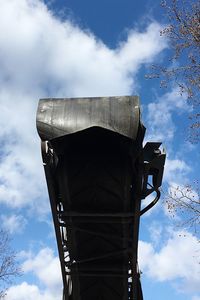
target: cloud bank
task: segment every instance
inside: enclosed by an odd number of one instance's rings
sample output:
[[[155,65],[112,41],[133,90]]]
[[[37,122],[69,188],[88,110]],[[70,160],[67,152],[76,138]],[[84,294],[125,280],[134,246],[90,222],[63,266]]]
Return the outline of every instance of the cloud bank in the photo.
[[[141,269],[146,275],[154,280],[162,282],[163,281],[173,281],[178,279],[182,281],[179,282],[179,289],[183,292],[190,291],[195,292],[199,292],[199,272],[200,270],[198,261],[199,259],[199,246],[198,239],[190,233],[186,231],[172,231],[169,237],[164,244],[159,250],[155,250],[155,249],[152,243],[141,241],[139,243],[139,260]]]
[[[14,285],[8,289],[6,300],[38,300],[42,299],[47,300],[57,300],[61,299],[62,295],[62,286],[60,265],[58,257],[56,257],[51,249],[46,247],[42,249],[35,255],[32,253],[27,253],[28,258],[24,262],[22,265],[22,269],[25,274],[32,273],[37,284],[31,284],[25,281],[18,285]],[[38,281],[39,279],[39,285]]]
[[[0,77],[0,102],[1,108],[0,125],[1,129],[0,133],[1,151],[0,167],[1,171],[0,180],[0,202],[14,208],[28,206],[36,208],[43,212],[49,210],[43,196],[46,192],[44,185],[44,177],[41,165],[39,140],[35,127],[35,117],[38,99],[44,97],[60,97],[122,95],[135,93],[137,88],[136,75],[142,65],[153,61],[166,46],[166,40],[159,38],[160,25],[154,21],[141,31],[130,30],[126,41],[122,41],[116,49],[110,49],[90,32],[79,27],[75,24],[68,20],[62,21],[55,17],[43,2],[38,0],[12,0],[8,1],[0,1],[1,16],[0,23],[1,32],[0,37],[0,66],[1,70]]]

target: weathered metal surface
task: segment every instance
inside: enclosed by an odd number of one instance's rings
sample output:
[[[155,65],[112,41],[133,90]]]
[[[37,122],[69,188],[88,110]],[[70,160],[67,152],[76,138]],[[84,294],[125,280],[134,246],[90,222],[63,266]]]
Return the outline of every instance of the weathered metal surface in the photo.
[[[37,126],[38,132],[42,140],[49,140],[96,126],[104,128],[128,137],[132,139],[136,138],[138,129],[140,116],[139,103],[139,98],[136,96],[122,96],[120,97],[107,97],[85,98],[46,99],[41,99],[39,103],[37,115]]]

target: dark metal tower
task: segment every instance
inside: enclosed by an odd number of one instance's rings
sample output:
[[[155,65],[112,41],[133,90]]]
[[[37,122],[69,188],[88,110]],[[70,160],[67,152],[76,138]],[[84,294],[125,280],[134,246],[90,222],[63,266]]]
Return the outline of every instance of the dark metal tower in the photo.
[[[153,206],[159,200],[160,194],[158,189],[161,184],[165,159],[165,155],[159,149],[161,143],[147,143],[143,149],[142,145],[145,129],[141,122],[140,117],[139,99],[135,96],[126,96],[122,97],[86,98],[52,99],[40,99],[37,115],[37,129],[42,141],[42,154],[56,234],[61,266],[63,282],[63,300],[143,300],[137,259],[138,237],[140,216]],[[156,192],[155,200],[141,211],[141,200],[152,192]]]

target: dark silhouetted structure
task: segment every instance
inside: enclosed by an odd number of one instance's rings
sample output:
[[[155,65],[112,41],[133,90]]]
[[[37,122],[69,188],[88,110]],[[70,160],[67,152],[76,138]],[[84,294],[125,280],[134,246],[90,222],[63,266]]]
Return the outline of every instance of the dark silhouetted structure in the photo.
[[[155,204],[160,197],[159,186],[161,185],[165,156],[159,149],[161,143],[147,143],[143,149],[142,145],[145,129],[141,122],[140,117],[139,99],[135,96],[126,96],[122,97],[86,98],[51,99],[40,99],[37,115],[37,129],[42,141],[42,154],[56,234],[63,279],[63,300],[126,300],[130,299],[143,300],[137,257],[139,222],[140,216]],[[152,192],[156,192],[155,200],[141,211],[141,200]]]

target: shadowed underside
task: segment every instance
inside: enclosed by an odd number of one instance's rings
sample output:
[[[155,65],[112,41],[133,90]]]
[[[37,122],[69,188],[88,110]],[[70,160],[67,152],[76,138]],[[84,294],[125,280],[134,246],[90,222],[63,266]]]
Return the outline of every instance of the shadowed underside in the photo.
[[[134,189],[135,183],[133,179],[133,175],[129,153],[131,141],[125,137],[115,134],[106,130],[95,127],[77,134],[52,141],[53,148],[57,154],[58,161],[55,171],[56,184],[59,191],[62,207],[60,218],[61,222],[65,224],[68,232],[63,234],[63,238],[67,241],[70,260],[69,267],[73,286],[71,298],[74,299],[91,300],[95,299],[108,300],[116,299],[114,300],[132,299],[128,296],[131,285],[128,281],[128,272],[132,274],[133,262],[133,216],[135,199],[134,198]]]
[[[43,158],[58,246],[64,286],[63,299],[78,300],[112,300],[143,299],[141,290],[137,260],[138,235],[141,199],[158,187],[162,176],[159,172],[158,165],[153,171],[153,165],[144,167],[144,163],[142,143],[144,135],[144,128],[140,122],[138,97],[112,97],[107,98],[49,99],[41,100],[38,110],[37,121],[37,128],[42,140]],[[145,167],[155,177],[152,188],[148,189],[143,187]],[[161,145],[157,143],[151,147],[147,147],[149,155],[153,153],[155,147]],[[154,154],[148,161],[157,159]]]

